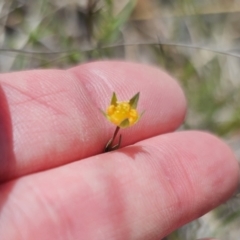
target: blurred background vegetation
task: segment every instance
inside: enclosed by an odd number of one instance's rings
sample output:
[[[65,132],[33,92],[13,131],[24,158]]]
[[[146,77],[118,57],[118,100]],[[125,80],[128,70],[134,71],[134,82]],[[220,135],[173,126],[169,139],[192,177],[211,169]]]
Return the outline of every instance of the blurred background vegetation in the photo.
[[[44,0],[39,1],[23,0],[0,0],[0,72],[6,72],[20,70],[42,68],[64,68],[88,61],[99,59],[121,59],[140,62],[157,66],[171,73],[182,85],[188,99],[189,109],[186,120],[182,128],[187,129],[200,129],[210,131],[222,137],[231,145],[237,156],[240,160],[240,47],[240,0],[134,0]],[[202,237],[212,236],[221,239],[240,240],[240,202],[237,193],[230,201],[195,221],[181,228],[165,238],[169,240],[190,240]]]

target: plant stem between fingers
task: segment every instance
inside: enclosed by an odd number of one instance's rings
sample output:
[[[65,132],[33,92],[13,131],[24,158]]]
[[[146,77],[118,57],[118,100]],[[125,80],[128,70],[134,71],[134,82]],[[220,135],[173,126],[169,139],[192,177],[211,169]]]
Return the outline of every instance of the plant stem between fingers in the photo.
[[[119,148],[121,141],[121,135],[120,135],[118,143],[114,146],[112,146],[113,143],[120,129],[120,128],[121,127],[117,126],[114,132],[113,136],[108,142],[105,147],[104,152],[108,152],[113,150],[117,150],[115,149]]]

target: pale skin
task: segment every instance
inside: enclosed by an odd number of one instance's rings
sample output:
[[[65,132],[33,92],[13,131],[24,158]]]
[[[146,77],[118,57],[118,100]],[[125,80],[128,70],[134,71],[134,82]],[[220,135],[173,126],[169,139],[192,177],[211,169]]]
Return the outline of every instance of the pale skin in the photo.
[[[169,75],[156,68],[131,63],[117,62],[97,62],[82,65],[68,70],[39,70],[0,74],[0,165],[0,232],[1,240],[46,240],[58,239],[69,240],[75,239],[98,240],[136,240],[159,240],[180,226],[202,215],[230,198],[237,187],[239,168],[233,153],[221,140],[210,134],[197,131],[174,132],[183,122],[186,111],[186,100],[180,87]],[[116,128],[103,117],[99,109],[105,110],[114,90],[121,100],[127,100],[140,91],[138,107],[140,111],[145,110],[145,114],[136,125],[121,132],[122,138],[121,149],[102,154],[104,147]]]

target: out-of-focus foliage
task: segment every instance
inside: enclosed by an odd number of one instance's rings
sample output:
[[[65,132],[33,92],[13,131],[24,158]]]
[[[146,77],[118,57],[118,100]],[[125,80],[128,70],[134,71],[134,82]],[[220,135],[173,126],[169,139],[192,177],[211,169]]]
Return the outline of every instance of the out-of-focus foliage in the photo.
[[[137,0],[49,0],[37,1],[15,0],[6,0],[0,2],[0,72],[38,68],[64,68],[94,59],[124,59],[153,64],[171,73],[182,85],[188,99],[189,109],[183,128],[190,129],[200,129],[211,131],[228,139],[239,156],[240,108],[240,53],[240,13],[240,0],[234,0]],[[180,229],[165,239],[172,240],[190,240],[200,237],[213,236],[224,239],[239,240],[240,209],[238,197],[234,197],[228,204],[222,206],[203,217]]]

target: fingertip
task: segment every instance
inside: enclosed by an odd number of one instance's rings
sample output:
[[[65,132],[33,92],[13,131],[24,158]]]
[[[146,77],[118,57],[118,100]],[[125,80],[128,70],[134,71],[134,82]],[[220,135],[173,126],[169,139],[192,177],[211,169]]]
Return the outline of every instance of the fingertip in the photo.
[[[207,170],[209,175],[209,191],[212,190],[213,194],[216,194],[216,200],[218,196],[225,196],[221,200],[221,202],[224,202],[232,196],[235,192],[238,186],[239,182],[239,164],[235,155],[233,151],[223,140],[212,134],[205,132],[195,132],[203,142],[205,142],[206,148],[208,145],[212,159],[209,156],[209,161],[210,163]],[[210,160],[215,159],[215,162]]]
[[[236,190],[239,182],[239,165],[233,152],[228,145],[216,136],[206,132],[198,131],[186,131],[175,133],[167,134],[161,138],[161,146],[166,142],[167,147],[165,147],[168,151],[169,156],[175,156],[173,163],[172,172],[177,172],[174,174],[178,174],[179,169],[188,172],[188,180],[185,184],[190,181],[189,188],[190,189],[198,188],[198,192],[190,192],[193,200],[195,195],[195,199],[205,199],[201,196],[209,196],[206,200],[206,205],[202,204],[203,208],[207,206],[216,206],[230,198]],[[175,184],[179,184],[177,180]]]

